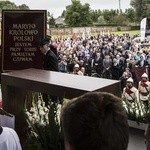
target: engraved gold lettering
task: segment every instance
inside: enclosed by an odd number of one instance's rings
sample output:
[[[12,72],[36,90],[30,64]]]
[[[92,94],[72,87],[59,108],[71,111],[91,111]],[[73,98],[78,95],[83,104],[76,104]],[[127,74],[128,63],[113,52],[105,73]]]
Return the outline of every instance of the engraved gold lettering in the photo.
[[[9,30],[9,35],[15,36],[16,35],[37,35],[38,34],[38,30]]]
[[[33,52],[37,51],[37,48],[35,47],[31,47],[33,48],[24,48],[24,51],[32,51]]]
[[[14,56],[22,56],[27,57],[25,56],[34,57],[35,56],[34,52],[12,52],[11,54],[12,58]]]
[[[14,51],[20,51],[22,49],[20,48],[10,47],[10,51],[16,52]]]
[[[33,61],[32,57],[13,57],[13,59],[11,60],[16,61],[20,61],[18,62],[23,61],[24,62]]]
[[[33,36],[14,36],[13,39],[15,42],[18,41],[29,41],[27,42],[31,41],[29,42],[33,41]]]
[[[31,47],[32,45],[32,43],[17,43],[16,41],[15,46],[16,47]]]
[[[28,30],[36,28],[36,25],[34,24],[13,24],[13,27],[11,28],[16,29],[30,29]]]

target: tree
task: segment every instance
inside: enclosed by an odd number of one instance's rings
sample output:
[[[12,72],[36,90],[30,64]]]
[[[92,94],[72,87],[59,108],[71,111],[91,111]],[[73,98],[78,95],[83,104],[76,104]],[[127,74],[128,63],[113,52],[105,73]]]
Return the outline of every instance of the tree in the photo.
[[[130,23],[129,22],[126,16],[124,15],[126,14],[119,14],[113,17],[114,23],[115,24],[118,26],[123,26],[121,25],[126,26]]]
[[[61,17],[65,18],[63,17],[65,17],[65,13],[66,11],[64,9],[61,15]]]
[[[19,5],[18,8],[22,10],[29,10],[29,7],[25,4],[21,4],[23,5]]]
[[[90,14],[90,9],[89,4],[85,3],[87,4],[82,5],[79,0],[72,0],[72,4],[67,6],[66,9],[64,17],[65,17],[65,21],[69,26],[74,27],[79,27],[88,26],[92,24],[92,22]]]
[[[90,13],[90,15],[93,23],[94,22],[98,22],[98,18],[100,17],[102,13],[101,10],[92,10]]]
[[[12,9],[10,10],[15,9],[19,9],[26,10],[30,8],[25,4],[19,5],[18,7],[15,3],[8,1],[0,1],[0,11],[3,9]]]
[[[48,13],[47,16],[48,20],[47,18],[47,22],[49,26],[50,27],[54,27],[55,25],[55,20],[52,13],[51,15],[49,11]]]
[[[102,25],[106,24],[106,22],[103,16],[99,16],[98,19],[98,23]]]
[[[115,17],[117,15],[117,11],[115,10],[110,9],[112,10],[103,10],[102,15],[103,13],[104,20],[105,20],[107,24],[113,24],[114,23],[114,19],[113,21],[114,15]]]
[[[5,9],[17,9],[17,7],[15,3],[8,1],[0,1],[0,10]]]
[[[125,14],[129,21],[133,23],[134,22],[136,21],[135,18],[136,20],[135,15],[135,10],[132,8],[127,9],[125,10]]]
[[[150,13],[149,4],[150,6],[150,0],[131,0],[130,5],[135,9],[136,17],[137,21],[139,21],[145,17],[149,17]]]

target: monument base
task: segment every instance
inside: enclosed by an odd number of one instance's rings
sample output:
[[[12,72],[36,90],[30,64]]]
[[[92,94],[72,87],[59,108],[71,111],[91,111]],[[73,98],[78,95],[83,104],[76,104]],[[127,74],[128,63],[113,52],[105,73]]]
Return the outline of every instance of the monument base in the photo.
[[[147,124],[145,123],[141,123],[136,121],[130,120],[128,120],[128,123],[129,127],[136,128],[136,129],[145,130],[147,126]]]

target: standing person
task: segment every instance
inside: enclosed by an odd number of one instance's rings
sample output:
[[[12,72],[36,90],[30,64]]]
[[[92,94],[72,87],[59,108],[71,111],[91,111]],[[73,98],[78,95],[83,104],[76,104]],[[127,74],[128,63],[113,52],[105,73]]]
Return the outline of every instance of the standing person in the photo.
[[[140,59],[136,64],[136,66],[140,67],[144,67],[148,66],[148,62],[145,60],[143,55],[140,55]]]
[[[127,150],[129,137],[129,129],[127,121],[127,116],[125,111],[122,105],[122,101],[120,98],[108,93],[96,92],[90,92],[83,95],[72,100],[66,105],[63,108],[61,114],[62,127],[63,127],[65,142],[65,149],[68,150]]]
[[[19,138],[15,130],[11,129],[12,128],[4,127],[0,126],[0,150],[22,150]]]
[[[126,84],[126,88],[125,86],[123,90],[122,97],[123,99],[129,101],[130,102],[134,102],[138,100],[138,94],[139,96],[138,91],[138,89],[134,87],[133,79],[131,77],[127,79]]]
[[[42,39],[40,42],[40,50],[44,56],[43,61],[43,69],[46,70],[53,71],[57,71],[58,73],[58,59],[55,53],[50,49],[49,44],[50,40],[49,42],[47,38],[46,39]],[[43,94],[43,99],[45,103],[45,106],[48,106],[49,102],[49,98],[55,103],[57,101],[57,97],[55,96],[50,96],[50,97],[46,94]]]
[[[67,67],[68,69],[67,64],[67,60],[66,62],[67,58],[66,55],[63,55],[61,58],[60,63],[59,61],[58,67],[60,72],[67,73],[68,72]]]
[[[126,105],[126,107],[128,114],[133,113],[136,117],[136,110],[139,110],[140,109],[139,104],[139,98],[138,89],[134,87],[133,79],[130,77],[131,78],[127,79],[126,83],[126,87],[124,87],[122,95],[122,97]]]
[[[119,64],[117,63],[117,59],[115,58],[113,59],[112,68],[112,79],[117,80],[119,80]]]
[[[141,82],[140,80],[138,86],[139,94],[139,98],[144,105],[146,113],[148,110],[148,104],[149,106],[148,102],[149,104],[150,90],[150,82],[148,80],[148,76],[145,72],[141,77]]]
[[[40,42],[40,50],[43,54],[44,56],[43,65],[43,69],[46,70],[54,71],[58,71],[58,58],[54,52],[50,49],[49,45],[49,41],[46,39],[42,39]]]
[[[92,70],[92,60],[89,54],[88,53],[85,57],[84,61],[85,65],[85,73],[89,76],[91,76]]]
[[[121,82],[121,90],[123,90],[123,89],[126,85],[126,80],[131,77],[132,79],[132,74],[129,69],[130,68],[125,68],[125,69],[121,77],[119,78]]]
[[[103,59],[100,52],[96,52],[96,56],[94,60],[94,66],[96,73],[98,73],[100,76],[102,74],[103,68]]]
[[[103,60],[103,73],[102,73],[105,79],[106,78],[113,78],[111,77],[112,75],[111,70],[112,64],[112,60],[109,55],[106,55],[104,59]]]

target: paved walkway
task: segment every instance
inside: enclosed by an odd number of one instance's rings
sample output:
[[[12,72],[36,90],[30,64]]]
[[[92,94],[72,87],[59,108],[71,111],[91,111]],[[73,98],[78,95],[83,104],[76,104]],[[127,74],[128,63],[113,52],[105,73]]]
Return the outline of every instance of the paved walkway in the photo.
[[[146,150],[146,146],[144,140],[144,132],[146,131],[137,129],[131,128],[130,129],[130,137],[129,141],[128,150]]]

